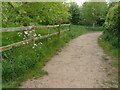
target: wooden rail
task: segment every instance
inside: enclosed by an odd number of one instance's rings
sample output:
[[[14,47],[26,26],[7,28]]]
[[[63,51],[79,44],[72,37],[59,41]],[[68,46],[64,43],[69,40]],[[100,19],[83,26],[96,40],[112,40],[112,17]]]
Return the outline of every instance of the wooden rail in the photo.
[[[40,28],[46,28],[59,27],[59,25],[50,25],[46,26],[32,26],[22,27],[24,26],[20,27],[16,27],[12,28],[14,27],[8,28],[0,28],[0,32],[9,32],[22,31],[35,29]],[[71,24],[63,24],[60,26],[69,26]]]
[[[63,24],[61,25],[55,25],[51,26],[53,25],[43,26],[33,26],[23,27],[9,28],[4,28],[0,29],[0,32],[9,32],[22,31],[30,30],[34,30],[38,28],[47,28],[48,30],[48,34],[46,35],[41,36],[37,37],[34,37],[34,35],[30,36],[32,37],[23,41],[19,42],[4,46],[0,47],[0,52],[2,52],[13,48],[16,47],[20,46],[27,42],[27,43],[34,42],[37,40],[42,39],[44,39],[50,37],[54,35],[56,35],[60,36],[60,33],[68,31],[70,31],[70,24]],[[58,27],[58,31],[54,33],[50,34],[49,33],[49,28],[53,28],[51,27]],[[69,26],[69,29],[63,30],[61,32],[61,26]]]

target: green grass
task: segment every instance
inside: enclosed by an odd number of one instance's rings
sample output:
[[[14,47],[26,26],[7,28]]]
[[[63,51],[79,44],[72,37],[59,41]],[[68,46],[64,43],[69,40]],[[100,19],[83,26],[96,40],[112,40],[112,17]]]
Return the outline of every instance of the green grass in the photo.
[[[88,30],[99,31],[103,31],[103,28],[105,27],[99,26],[95,26],[93,30],[93,26],[82,26],[84,27]]]
[[[118,48],[113,47],[109,42],[104,40],[100,37],[98,41],[100,46],[102,47],[107,54],[111,56],[113,60],[112,63],[113,66],[118,67]]]
[[[11,88],[20,86],[21,82],[22,82],[28,79],[40,77],[48,74],[46,71],[42,70],[43,66],[49,61],[51,57],[55,55],[61,48],[65,46],[65,44],[69,42],[71,39],[75,38],[80,35],[89,32],[91,32],[91,30],[87,30],[86,28],[82,26],[72,25],[71,27],[71,31],[69,31],[65,33],[61,33],[60,39],[58,36],[53,36],[50,38],[36,41],[37,46],[34,48],[29,44],[23,45],[19,47],[14,48],[3,52],[2,54],[3,60],[2,65],[3,69],[2,71],[3,87],[8,88],[13,87]],[[4,41],[3,39],[3,43],[9,44],[12,41]],[[39,31],[40,34],[43,34],[44,31],[40,30],[42,31]],[[3,33],[3,38],[5,38],[4,34]],[[10,39],[14,41],[15,37],[14,39]],[[54,30],[53,31],[54,33]],[[9,37],[9,34],[8,35]]]
[[[120,66],[119,64],[119,60],[120,54],[119,53],[120,49],[118,48],[116,48],[109,43],[111,42],[105,41],[104,38],[103,40],[101,36],[98,41],[99,44],[108,55],[112,57],[111,65],[114,67],[116,67],[117,70]],[[120,72],[119,70],[118,75],[119,81],[120,79]]]
[[[0,89],[2,89],[2,63],[0,61]],[[0,54],[1,55],[1,52]],[[1,60],[1,57],[0,58]]]

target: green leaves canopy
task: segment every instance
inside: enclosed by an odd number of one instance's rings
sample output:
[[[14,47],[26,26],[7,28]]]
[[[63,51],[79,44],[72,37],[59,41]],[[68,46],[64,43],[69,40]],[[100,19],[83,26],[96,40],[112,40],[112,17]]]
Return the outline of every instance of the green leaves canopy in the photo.
[[[92,23],[97,24],[98,21],[104,19],[105,19],[106,12],[107,8],[107,6],[106,2],[85,2],[82,7],[82,15],[83,23],[86,23],[87,25],[91,25],[94,24]]]
[[[120,44],[118,40],[118,39],[120,36],[118,29],[119,20],[120,16],[120,10],[119,12],[120,3],[114,3],[114,5],[112,5],[108,12],[107,17],[106,15],[106,20],[104,24],[105,29],[103,34],[103,38],[111,43],[113,46],[118,48],[119,46],[120,48]]]
[[[61,23],[68,22],[68,18],[70,17],[70,13],[68,11],[68,7],[66,3],[60,2],[3,2],[2,5],[2,21],[3,27],[18,26],[22,25],[21,26],[25,25],[23,26],[30,25],[31,23],[44,24],[56,24]]]
[[[71,13],[71,17],[70,21],[74,24],[80,24],[80,11],[81,13],[80,8],[77,4],[78,3],[72,2],[70,3],[69,12]]]

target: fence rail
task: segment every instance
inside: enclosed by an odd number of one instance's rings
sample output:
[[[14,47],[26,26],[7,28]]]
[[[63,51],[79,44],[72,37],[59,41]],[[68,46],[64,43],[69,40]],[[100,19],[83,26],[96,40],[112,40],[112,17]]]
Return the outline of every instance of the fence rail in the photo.
[[[16,47],[20,46],[27,42],[27,43],[34,42],[37,40],[42,39],[48,38],[55,35],[61,36],[59,35],[63,32],[70,31],[70,24],[62,24],[60,25],[55,25],[41,26],[34,26],[22,27],[8,28],[0,28],[0,32],[11,32],[22,31],[31,30],[32,31],[39,28],[47,28],[48,30],[48,34],[46,35],[41,36],[37,37],[34,37],[34,33],[33,35],[34,32],[31,33],[30,38],[27,38],[26,40],[15,43],[0,47],[0,52],[2,52],[13,48]],[[58,31],[54,33],[49,34],[49,28],[53,28],[54,27],[58,27]],[[69,29],[63,30],[61,32],[61,26],[69,26]]]
[[[22,27],[24,26],[20,27],[16,27],[12,28],[14,27],[8,28],[0,28],[0,32],[9,32],[22,31],[35,29],[40,28],[46,28],[59,27],[59,25],[49,25],[45,26],[30,26]],[[63,24],[60,26],[69,26],[71,24]]]

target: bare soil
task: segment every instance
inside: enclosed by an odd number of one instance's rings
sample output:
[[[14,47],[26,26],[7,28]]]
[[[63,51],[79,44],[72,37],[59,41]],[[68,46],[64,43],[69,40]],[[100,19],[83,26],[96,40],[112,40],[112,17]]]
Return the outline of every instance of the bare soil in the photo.
[[[114,87],[114,88],[118,87],[117,82],[116,76],[117,70],[108,64],[109,63],[105,61],[104,58],[107,57],[108,61],[111,61],[111,58],[105,54],[103,50],[99,47],[98,42],[98,38],[101,34],[101,32],[92,32],[94,33],[89,33],[82,35],[75,39],[71,41],[56,55],[49,61],[43,69],[47,71],[48,73],[48,75],[35,79],[29,80],[23,83],[21,87],[19,88],[105,88]]]

